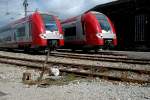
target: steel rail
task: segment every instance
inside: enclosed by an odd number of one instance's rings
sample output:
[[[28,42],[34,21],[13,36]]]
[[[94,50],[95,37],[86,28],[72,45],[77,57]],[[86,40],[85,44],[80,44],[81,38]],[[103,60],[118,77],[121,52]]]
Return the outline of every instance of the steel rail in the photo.
[[[148,59],[134,59],[122,57],[121,56],[117,57],[113,57],[109,56],[110,57],[106,56],[96,56],[84,55],[70,54],[61,54],[57,53],[59,54],[55,53],[51,53],[50,56],[61,57],[69,58],[76,59],[90,60],[95,61],[101,61],[114,62],[118,62],[132,64],[142,64],[140,65],[150,64],[150,60]]]
[[[85,68],[91,68],[91,66],[95,68],[104,69],[120,70],[125,71],[130,71],[138,73],[150,74],[150,70],[140,69],[126,68],[125,68],[118,66],[108,66],[94,65],[88,65],[82,64],[70,63],[56,61],[58,62],[55,61],[52,61],[48,60],[47,63],[53,65],[61,65],[70,66],[76,68],[79,66],[81,66]],[[37,63],[43,63],[44,61],[45,60],[33,59],[25,58],[17,57],[19,58],[8,56],[4,56],[0,55],[1,60],[2,59],[6,58],[4,59],[10,59],[23,61],[27,61]]]
[[[81,74],[79,75],[94,76],[99,77],[106,78],[114,80],[125,81],[129,82],[144,83],[149,83],[150,81],[149,79],[146,80],[142,79],[138,80],[140,79],[133,79],[126,76],[121,77],[123,76],[120,75],[124,75],[126,73],[132,72],[133,73],[140,76],[141,74],[149,76],[150,75],[150,71],[146,70],[127,69],[121,68],[116,68],[105,66],[95,66],[79,64],[73,64],[57,62],[48,61],[47,66],[55,65],[59,65],[60,71],[70,73]],[[10,64],[21,66],[25,66],[33,68],[37,68],[41,69],[42,67],[42,63],[45,61],[43,60],[32,59],[22,58],[8,57],[4,56],[0,56],[0,61],[1,63]],[[106,73],[112,72],[110,71],[114,71],[114,73],[123,73],[123,74],[119,74],[120,76],[107,75]],[[76,70],[71,70],[74,69]]]

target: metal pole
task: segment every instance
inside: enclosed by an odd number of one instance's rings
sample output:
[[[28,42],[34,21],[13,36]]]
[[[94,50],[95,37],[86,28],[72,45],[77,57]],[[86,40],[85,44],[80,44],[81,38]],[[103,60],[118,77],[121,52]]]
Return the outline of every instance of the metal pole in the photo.
[[[25,18],[27,16],[27,12],[28,2],[27,0],[24,0],[23,4],[25,12]]]
[[[47,64],[48,60],[51,50],[50,46],[48,46],[48,50],[44,63],[42,67],[42,72],[40,74],[40,78],[39,76],[38,81],[41,81],[46,70],[48,70]]]

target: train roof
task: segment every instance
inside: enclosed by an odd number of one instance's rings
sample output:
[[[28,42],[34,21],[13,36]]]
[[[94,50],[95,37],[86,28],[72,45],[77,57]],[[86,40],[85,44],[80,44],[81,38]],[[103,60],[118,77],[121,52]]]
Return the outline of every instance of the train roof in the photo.
[[[1,27],[0,28],[0,32],[2,28],[3,29],[13,27],[13,25],[17,25],[16,24],[25,22],[30,20],[30,17],[35,14],[43,14],[50,15],[56,17],[58,16],[56,16],[48,13],[42,12],[37,12],[37,11],[25,17],[21,18],[9,23],[8,24]]]
[[[83,15],[87,13],[98,14],[102,14],[103,15],[105,14],[95,11],[89,11],[87,12],[86,12],[80,15],[70,18],[69,18],[65,20],[61,21],[62,24],[71,22],[75,21]]]

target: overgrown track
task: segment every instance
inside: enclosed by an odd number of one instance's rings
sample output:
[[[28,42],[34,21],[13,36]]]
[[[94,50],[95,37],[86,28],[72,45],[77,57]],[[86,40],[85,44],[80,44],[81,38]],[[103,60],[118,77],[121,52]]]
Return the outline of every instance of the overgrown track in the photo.
[[[78,59],[90,60],[95,61],[102,61],[113,62],[117,62],[115,63],[119,62],[123,63],[136,64],[141,64],[145,65],[146,64],[150,64],[150,60],[148,59],[131,59],[126,56],[126,55],[115,54],[111,53],[113,54],[107,53],[99,54],[92,56],[94,55],[84,54],[78,54],[68,53],[64,53],[60,52],[62,53],[54,52],[50,54],[52,55],[50,56],[61,57],[69,58]]]
[[[146,70],[142,69],[143,70],[138,69],[126,68],[117,67],[109,66],[94,66],[81,64],[65,63],[56,62],[48,61],[47,66],[51,66],[55,65],[59,66],[60,71],[70,73],[78,74],[88,76],[100,77],[109,79],[114,80],[125,81],[130,82],[145,83],[149,83],[150,81],[150,70]],[[42,65],[44,62],[44,60],[33,59],[21,58],[20,56],[20,58],[5,56],[0,56],[0,63],[10,64],[14,65],[25,66],[33,68],[40,68],[41,70]]]

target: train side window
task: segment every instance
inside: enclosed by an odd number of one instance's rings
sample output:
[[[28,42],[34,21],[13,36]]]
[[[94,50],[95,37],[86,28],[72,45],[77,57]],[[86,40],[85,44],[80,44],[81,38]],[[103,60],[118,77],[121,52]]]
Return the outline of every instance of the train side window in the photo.
[[[17,29],[17,35],[18,37],[22,37],[25,36],[25,27],[21,27]]]
[[[76,27],[68,27],[70,28],[65,28],[64,33],[65,31],[65,36],[75,36],[76,34]]]

